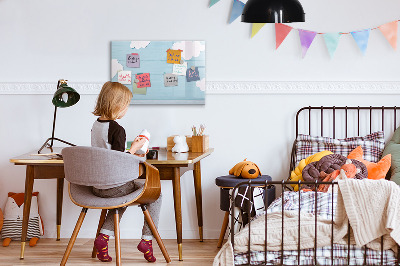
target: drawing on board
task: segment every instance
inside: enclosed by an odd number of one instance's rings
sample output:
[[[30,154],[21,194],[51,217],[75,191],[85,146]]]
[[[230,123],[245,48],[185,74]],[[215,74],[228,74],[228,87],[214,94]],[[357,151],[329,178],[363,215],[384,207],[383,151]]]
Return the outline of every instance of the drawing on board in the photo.
[[[122,83],[132,91],[133,95],[132,103],[137,104],[205,104],[205,41],[111,41],[111,81],[118,81]]]

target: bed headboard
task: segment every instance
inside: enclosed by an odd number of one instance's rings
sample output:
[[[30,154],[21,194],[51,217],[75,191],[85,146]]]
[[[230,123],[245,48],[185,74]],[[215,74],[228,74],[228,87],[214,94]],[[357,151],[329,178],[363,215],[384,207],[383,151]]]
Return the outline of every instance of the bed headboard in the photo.
[[[373,106],[366,107],[356,106],[331,106],[327,107],[321,106],[318,107],[312,106],[300,108],[296,115],[296,137],[300,134],[305,134],[317,136],[322,136],[336,138],[344,138],[348,137],[361,136],[377,131],[383,131],[386,140],[390,138],[392,134],[398,125],[397,117],[399,117],[396,112],[400,111],[400,107],[393,106],[389,107],[383,106],[379,107]],[[294,142],[291,157],[290,172],[296,167],[295,162],[295,144]]]
[[[371,106],[367,107],[351,107],[347,106],[343,107],[335,107],[337,106],[326,107],[322,106],[318,107],[307,106],[309,107],[304,107],[299,110],[296,115],[296,136],[301,133],[311,135],[327,136],[327,130],[324,135],[324,129],[326,130],[328,123],[331,125],[332,138],[337,138],[360,136],[360,131],[365,125],[369,129],[368,133],[372,133],[375,130],[381,130],[387,133],[391,133],[397,126],[397,112],[400,108],[395,106],[391,107],[375,107]],[[385,126],[389,120],[393,126],[390,132],[385,131]],[[357,129],[357,135],[349,135],[348,133],[350,128]],[[315,124],[319,124],[320,132],[311,132]],[[307,126],[308,132],[301,131],[301,123],[303,123]],[[341,129],[344,133],[344,135],[336,136],[337,128]],[[312,121],[316,112],[321,120],[319,121]],[[373,127],[379,124],[380,128]],[[309,119],[304,119],[305,114]],[[370,118],[367,120],[364,118]]]

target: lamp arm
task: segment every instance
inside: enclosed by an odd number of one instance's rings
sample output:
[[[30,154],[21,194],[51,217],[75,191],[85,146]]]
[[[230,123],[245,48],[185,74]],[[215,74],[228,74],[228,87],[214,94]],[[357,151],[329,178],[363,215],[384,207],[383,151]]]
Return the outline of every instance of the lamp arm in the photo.
[[[53,142],[55,133],[56,115],[57,111],[57,107],[56,105],[54,110],[53,125],[52,130],[51,141],[50,148],[54,147],[53,146]]]
[[[72,146],[76,146],[76,145],[60,139],[54,137],[55,133],[56,115],[57,111],[57,107],[55,107],[53,121],[53,125],[52,134],[51,138],[48,138],[39,150],[38,153],[39,155],[43,149],[47,146],[48,149],[49,147],[52,153],[53,151],[53,144],[54,140],[56,140],[69,145]],[[50,141],[50,145],[49,143]]]
[[[57,107],[56,105],[54,111],[53,123],[52,132],[51,141],[50,148],[54,147],[53,146],[53,142],[55,130],[56,117]],[[58,80],[57,87],[56,86],[56,91],[58,90],[61,82],[61,80]]]

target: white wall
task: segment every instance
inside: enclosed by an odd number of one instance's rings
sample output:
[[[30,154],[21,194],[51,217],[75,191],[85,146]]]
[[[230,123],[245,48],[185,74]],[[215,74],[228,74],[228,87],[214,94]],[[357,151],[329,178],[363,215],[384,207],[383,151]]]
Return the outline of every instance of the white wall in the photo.
[[[250,41],[251,26],[237,21],[231,25],[227,24],[231,0],[222,0],[209,10],[207,0],[93,1],[58,1],[0,0],[0,82],[55,82],[62,77],[74,82],[103,82],[109,79],[110,40],[180,40],[205,40],[207,49],[207,77],[209,81],[334,81],[398,81],[398,67],[399,53],[392,50],[379,31],[372,31],[367,55],[362,57],[350,35],[343,36],[334,60],[330,60],[321,36],[317,37],[305,59],[301,58],[297,31],[291,33],[278,51],[274,50],[275,43],[273,25],[267,25]],[[121,123],[126,129],[129,138],[133,138],[144,127],[153,133],[153,145],[165,145],[167,136],[178,133],[189,134],[192,124],[205,123],[215,152],[202,162],[203,204],[205,238],[218,238],[223,215],[219,208],[219,192],[214,182],[215,177],[226,174],[235,163],[246,157],[259,165],[263,174],[270,174],[276,181],[284,178],[288,170],[290,147],[294,137],[294,113],[304,105],[398,105],[399,95],[301,95],[262,94],[258,95],[207,95],[206,106],[131,106]],[[0,207],[4,207],[7,191],[22,192],[24,188],[25,167],[9,164],[9,158],[37,149],[50,134],[53,108],[49,95],[3,95],[0,100]],[[307,22],[293,26],[316,31],[347,31],[373,27],[397,19],[400,3],[396,1],[340,0],[334,2],[303,0]],[[82,95],[81,101],[74,107],[59,110],[56,136],[79,145],[89,145],[91,124],[95,118],[91,115],[96,95]],[[35,182],[34,190],[40,192],[40,209],[46,228],[46,237],[55,237],[56,180],[40,180]],[[197,222],[192,177],[189,172],[182,177],[183,238],[197,238]],[[172,215],[173,205],[171,183],[163,180],[162,187],[164,199],[159,228],[163,238],[175,238],[175,221]],[[139,238],[142,219],[138,208],[130,208],[121,223],[123,238]],[[71,203],[65,189],[62,237],[70,237],[80,209]],[[91,210],[81,230],[80,237],[93,237],[99,213]]]

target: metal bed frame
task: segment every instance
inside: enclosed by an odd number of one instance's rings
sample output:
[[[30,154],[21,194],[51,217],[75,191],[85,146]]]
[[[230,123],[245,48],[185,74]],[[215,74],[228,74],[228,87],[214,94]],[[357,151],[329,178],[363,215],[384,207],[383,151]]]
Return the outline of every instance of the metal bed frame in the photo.
[[[330,107],[302,107],[296,114],[296,139],[299,134],[299,126],[300,114],[304,111],[308,111],[308,134],[311,135],[312,128],[311,123],[311,114],[313,110],[319,111],[320,119],[320,136],[324,136],[324,110],[330,110],[332,120],[333,138],[336,138],[336,112],[344,112],[344,121],[340,122],[344,123],[345,137],[348,137],[349,113],[356,112],[357,118],[357,136],[360,136],[360,113],[365,111],[369,112],[369,130],[372,134],[373,116],[376,112],[381,112],[381,130],[384,131],[385,127],[385,114],[387,110],[393,112],[393,130],[396,129],[397,112],[400,108],[396,107],[371,107],[373,106],[365,107],[347,107],[338,107],[334,106]],[[332,185],[332,189],[338,184],[336,181],[328,182],[323,182],[317,181],[313,182],[295,181],[253,181],[251,180],[243,182],[235,186],[231,195],[235,195],[236,190],[240,187],[247,186],[263,188],[265,192],[266,198],[268,198],[268,187],[272,185],[281,186],[282,190],[282,195],[287,190],[291,190],[288,185],[297,184],[300,188],[300,184],[315,185],[314,191],[317,192],[318,186],[326,184]],[[268,230],[267,207],[267,201],[265,201],[265,238],[264,261],[258,265],[272,265],[267,263],[267,234]],[[234,219],[235,215],[234,200],[232,196],[231,205],[231,224],[230,241],[234,249]],[[334,208],[334,193],[332,193],[332,217],[331,226],[332,230],[331,245],[331,256],[332,266],[334,261],[333,238],[333,230],[334,218],[333,214]],[[315,231],[313,264],[306,265],[318,265],[316,252],[317,246],[317,215],[315,215]],[[251,239],[251,220],[250,218],[248,223],[249,231],[249,239],[247,251],[247,265],[251,265],[251,251],[250,247]],[[283,254],[284,248],[284,218],[282,215],[282,231],[280,257],[280,265],[284,265],[283,262],[284,258]],[[291,171],[296,168],[295,161],[296,156],[295,151],[296,140],[293,145],[291,156],[289,177]],[[349,224],[347,238],[347,265],[350,265],[350,226]],[[301,252],[300,245],[301,239],[299,230],[298,236],[297,265],[305,265],[300,263],[300,256]],[[383,256],[383,235],[381,238],[381,248],[380,265],[384,265]],[[395,265],[400,265],[400,246],[397,245],[398,251]],[[363,246],[364,252],[364,261],[363,265],[367,265],[367,261],[366,246]],[[318,203],[317,193],[315,193],[315,213],[317,213],[317,201]],[[300,228],[300,203],[298,212],[299,216],[298,225]],[[282,212],[284,212],[284,197],[282,197]],[[301,193],[299,189],[299,202],[301,202]],[[250,199],[253,192],[250,188]]]

